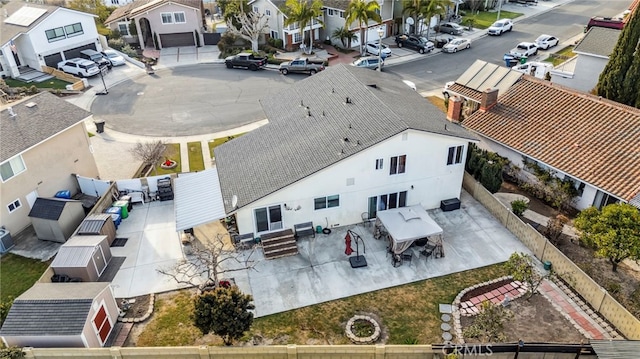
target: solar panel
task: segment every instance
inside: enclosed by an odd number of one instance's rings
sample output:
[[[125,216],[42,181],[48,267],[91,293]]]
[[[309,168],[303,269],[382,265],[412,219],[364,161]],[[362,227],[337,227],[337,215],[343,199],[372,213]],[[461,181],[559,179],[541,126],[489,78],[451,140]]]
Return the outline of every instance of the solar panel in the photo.
[[[44,14],[48,11],[46,9],[24,6],[17,11],[9,16],[4,22],[4,23],[27,27],[29,26]]]

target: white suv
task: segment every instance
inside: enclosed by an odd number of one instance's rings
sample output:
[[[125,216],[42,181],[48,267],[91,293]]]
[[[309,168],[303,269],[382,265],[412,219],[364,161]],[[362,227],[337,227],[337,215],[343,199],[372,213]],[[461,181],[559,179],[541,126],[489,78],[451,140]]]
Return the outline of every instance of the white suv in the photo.
[[[58,70],[75,75],[82,77],[88,77],[96,75],[100,72],[100,70],[95,62],[89,60],[77,58],[73,58],[63,61],[59,62],[57,66]]]
[[[503,34],[504,32],[508,32],[512,31],[513,27],[513,23],[512,23],[511,19],[502,19],[493,23],[488,29],[488,35],[495,35],[499,36]]]

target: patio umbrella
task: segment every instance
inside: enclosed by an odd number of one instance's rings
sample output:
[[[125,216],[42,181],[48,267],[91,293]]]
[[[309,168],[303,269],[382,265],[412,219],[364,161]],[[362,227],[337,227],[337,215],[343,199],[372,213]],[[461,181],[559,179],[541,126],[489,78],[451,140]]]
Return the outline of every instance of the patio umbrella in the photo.
[[[345,243],[346,245],[345,254],[349,256],[350,255],[354,252],[353,251],[351,247],[351,237],[348,231],[345,237]]]

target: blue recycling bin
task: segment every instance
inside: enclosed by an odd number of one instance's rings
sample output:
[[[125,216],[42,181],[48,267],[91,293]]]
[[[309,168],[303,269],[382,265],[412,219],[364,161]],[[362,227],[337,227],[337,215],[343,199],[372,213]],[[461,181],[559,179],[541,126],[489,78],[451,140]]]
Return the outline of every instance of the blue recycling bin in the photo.
[[[71,195],[69,190],[61,190],[56,193],[54,197],[57,198],[67,199],[71,199]]]
[[[518,65],[519,62],[517,58],[509,54],[505,54],[503,57],[503,59],[505,62],[505,66],[510,68],[514,66]]]

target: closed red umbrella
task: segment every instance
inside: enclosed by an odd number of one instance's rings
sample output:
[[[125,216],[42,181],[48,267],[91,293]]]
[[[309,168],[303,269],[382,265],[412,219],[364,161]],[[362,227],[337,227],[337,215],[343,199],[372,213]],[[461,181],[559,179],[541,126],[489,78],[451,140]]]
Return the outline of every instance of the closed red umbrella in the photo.
[[[345,237],[345,243],[346,245],[345,254],[349,256],[350,255],[354,252],[353,251],[351,247],[351,237],[348,231]]]

